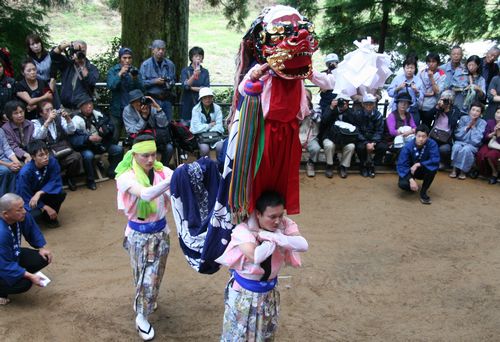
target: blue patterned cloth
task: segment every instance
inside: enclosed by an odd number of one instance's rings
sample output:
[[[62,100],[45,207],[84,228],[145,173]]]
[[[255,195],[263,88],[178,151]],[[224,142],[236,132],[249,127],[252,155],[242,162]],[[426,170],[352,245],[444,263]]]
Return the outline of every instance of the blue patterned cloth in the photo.
[[[231,222],[230,215],[227,209],[227,197],[231,177],[230,173],[223,177],[219,174],[217,163],[209,158],[205,157],[193,163],[183,165],[176,169],[172,177],[170,186],[173,215],[175,220],[179,242],[189,264],[198,272],[208,274],[214,273],[221,267],[215,261],[224,251],[231,238],[231,233],[234,226]]]

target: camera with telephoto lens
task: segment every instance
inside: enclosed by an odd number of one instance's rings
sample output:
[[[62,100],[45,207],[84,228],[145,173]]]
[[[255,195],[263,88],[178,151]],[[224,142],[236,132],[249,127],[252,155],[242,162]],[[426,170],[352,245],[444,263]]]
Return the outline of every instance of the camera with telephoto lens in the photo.
[[[344,105],[348,102],[345,99],[341,98],[337,100],[337,107],[344,107]]]
[[[173,87],[175,84],[175,82],[167,75],[165,75],[161,78],[163,78],[165,82],[164,85],[165,90],[170,91]]]
[[[130,75],[135,77],[139,74],[139,70],[136,68],[132,66],[130,66],[127,71],[127,72],[131,74]]]
[[[144,96],[140,98],[140,104],[143,105],[148,105],[152,104],[152,100],[149,98]]]

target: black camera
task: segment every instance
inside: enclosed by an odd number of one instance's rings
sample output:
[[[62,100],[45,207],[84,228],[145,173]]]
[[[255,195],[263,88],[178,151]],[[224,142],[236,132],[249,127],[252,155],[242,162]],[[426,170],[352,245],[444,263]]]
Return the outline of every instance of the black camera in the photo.
[[[146,97],[141,97],[140,100],[140,104],[143,105],[148,105],[152,104],[152,100],[150,98]]]
[[[165,75],[161,78],[163,78],[165,82],[164,85],[165,90],[171,90],[175,84],[175,82],[167,75]]]
[[[139,72],[140,71],[136,68],[132,66],[131,65],[128,69],[128,73],[129,73],[134,77],[138,76]]]
[[[112,132],[109,126],[107,125],[105,120],[97,120],[93,119],[92,122],[97,131],[98,135],[104,138]]]
[[[337,100],[337,107],[344,107],[344,105],[348,102],[345,99],[341,98]]]
[[[449,105],[450,103],[450,99],[449,98],[446,98],[442,99],[443,104],[445,105]]]
[[[85,53],[80,49],[76,49],[72,46],[71,45],[68,49],[68,54],[71,58],[79,60],[82,60],[86,58]]]

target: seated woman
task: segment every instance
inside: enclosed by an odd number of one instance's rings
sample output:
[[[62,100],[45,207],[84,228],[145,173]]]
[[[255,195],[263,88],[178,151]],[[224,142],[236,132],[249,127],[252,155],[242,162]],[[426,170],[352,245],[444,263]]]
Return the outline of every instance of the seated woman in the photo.
[[[27,111],[26,115],[27,119],[32,120],[38,118],[38,111],[37,104],[44,100],[52,101],[53,95],[47,83],[37,77],[37,70],[33,61],[26,61],[21,64],[21,70],[24,77],[21,81],[17,82],[15,89],[17,97],[26,104]]]
[[[416,126],[412,114],[408,110],[412,100],[410,96],[405,93],[401,93],[396,97],[397,109],[389,114],[386,119],[386,124],[389,135],[390,142],[392,142],[392,152],[397,155],[406,142],[410,140],[414,137]]]
[[[5,69],[4,64],[7,64],[2,58],[0,54],[0,120],[3,120],[2,114],[4,113],[4,107],[7,102],[14,99],[15,95],[15,80],[5,74]]]
[[[16,184],[16,176],[17,172],[21,169],[21,164],[7,142],[4,131],[0,128],[0,194],[15,192]]]
[[[446,90],[441,95],[435,107],[429,112],[434,124],[431,129],[430,136],[438,145],[441,159],[440,164],[440,168],[443,169],[447,166],[449,166],[452,146],[452,138],[458,122],[462,114],[459,109],[454,106],[454,92],[451,90]]]
[[[498,180],[498,161],[500,158],[500,108],[498,108],[493,119],[488,119],[483,138],[483,142],[484,144],[477,153],[476,160],[480,173],[485,176],[490,176],[489,180],[489,184],[496,184]]]
[[[199,92],[199,103],[193,108],[190,131],[198,137],[198,144],[200,151],[200,157],[208,156],[210,149],[216,149],[217,155],[219,154],[222,147],[222,143],[224,130],[223,123],[223,116],[220,106],[214,103],[214,96],[213,91],[209,88],[201,88]],[[207,134],[202,133],[213,133],[213,137],[206,137]]]
[[[204,59],[204,51],[201,47],[195,46],[189,50],[189,59],[191,63],[190,65],[182,69],[181,74],[181,83],[184,87],[182,95],[181,106],[181,122],[187,126],[190,126],[191,117],[193,108],[197,103],[199,92],[202,87],[210,87],[210,78],[208,70],[201,65]]]
[[[277,330],[280,301],[279,291],[276,286],[281,268],[286,264],[296,267],[301,265],[300,257],[297,252],[305,252],[308,248],[308,243],[300,234],[297,223],[284,216],[284,199],[279,193],[272,191],[264,191],[257,200],[254,213],[244,222],[236,226],[233,231],[231,241],[223,255],[219,257],[216,261],[230,268],[232,274],[225,289],[225,309],[221,341],[272,341]]]
[[[51,102],[47,100],[44,100],[39,103],[39,107],[41,116],[37,120],[33,120],[34,126],[33,138],[43,140],[47,145],[51,154],[55,156],[60,165],[60,167],[66,171],[66,179],[68,187],[74,192],[77,188],[74,178],[80,174],[81,154],[72,150],[67,136],[74,134],[76,129],[68,113],[64,111],[58,113],[54,108]]]
[[[481,59],[476,55],[472,55],[467,60],[465,69],[457,68],[453,76],[451,87],[454,92],[455,90],[455,104],[464,114],[468,113],[472,103],[481,101],[485,98],[486,90],[486,83],[484,78],[480,74]]]
[[[455,134],[455,141],[452,148],[451,163],[453,169],[449,176],[452,178],[458,178],[462,180],[466,179],[466,175],[470,170],[472,168],[477,151],[482,142],[484,133],[486,126],[486,121],[480,118],[483,111],[484,107],[480,102],[473,103],[467,116],[462,116],[458,124]]]
[[[31,162],[31,157],[27,151],[28,143],[32,140],[32,136],[34,131],[34,124],[25,118],[24,104],[18,100],[8,101],[4,108],[4,111],[9,121],[2,126],[9,144],[18,159],[25,163]]]

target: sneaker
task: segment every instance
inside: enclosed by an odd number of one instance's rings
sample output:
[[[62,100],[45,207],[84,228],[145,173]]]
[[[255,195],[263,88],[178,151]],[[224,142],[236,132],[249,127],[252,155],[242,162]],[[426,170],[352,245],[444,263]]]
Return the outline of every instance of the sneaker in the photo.
[[[314,177],[315,175],[315,168],[313,163],[309,162],[308,161],[306,168],[306,173],[308,177]]]
[[[375,172],[375,167],[373,166],[368,169],[368,174],[370,178],[375,178],[376,173]]]
[[[458,174],[458,179],[461,180],[465,180],[466,178],[466,174],[462,172],[462,174],[461,172],[459,176]]]
[[[348,176],[346,167],[341,165],[339,168],[339,174],[341,178],[347,178],[347,176]]]
[[[494,176],[492,176],[491,178],[490,176],[488,183],[492,185],[497,183],[498,181],[498,177]]]
[[[327,163],[325,171],[325,176],[328,178],[332,178],[333,176],[333,165],[328,165]]]
[[[457,178],[457,174],[456,170],[453,170],[449,175],[450,178]]]
[[[428,205],[432,203],[431,198],[426,194],[421,194],[420,196],[420,200],[422,204],[424,204]]]

